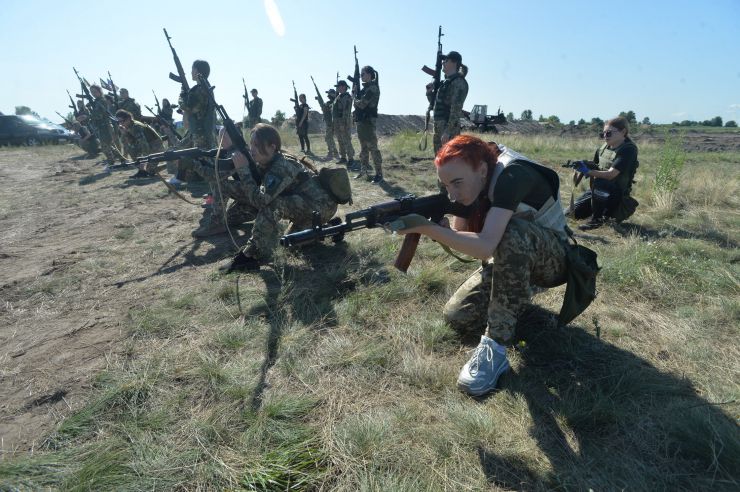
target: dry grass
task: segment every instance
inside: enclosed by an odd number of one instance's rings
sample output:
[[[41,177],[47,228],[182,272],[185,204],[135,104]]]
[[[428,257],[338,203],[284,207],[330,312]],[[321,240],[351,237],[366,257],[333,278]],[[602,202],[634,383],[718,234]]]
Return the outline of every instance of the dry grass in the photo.
[[[324,245],[297,252],[280,252],[274,266],[247,277],[218,276],[212,262],[201,262],[185,282],[170,284],[158,277],[140,282],[158,289],[139,299],[131,288],[132,306],[124,323],[129,345],[111,355],[107,369],[97,376],[88,406],[62,422],[33,455],[19,454],[0,460],[0,488],[114,489],[381,490],[591,489],[596,490],[737,490],[740,479],[740,433],[737,426],[740,371],[740,278],[737,243],[740,231],[737,157],[688,153],[684,178],[670,203],[658,201],[652,186],[660,145],[640,146],[641,166],[635,191],[641,206],[628,223],[581,236],[580,241],[598,251],[603,268],[597,301],[573,324],[558,331],[551,319],[562,297],[562,287],[537,295],[517,334],[525,342],[510,352],[512,371],[501,379],[501,390],[481,401],[458,393],[453,382],[469,348],[440,320],[443,303],[474,267],[456,263],[433,243],[424,240],[407,276],[390,271],[400,240],[377,230],[356,232],[342,246]],[[85,275],[121,277],[116,272],[145,275],[134,263],[145,254],[161,263],[173,254],[174,243],[162,247],[162,238],[131,223],[119,229],[115,240],[75,266],[29,287],[28,293],[52,304],[66,298]],[[422,193],[435,190],[430,160],[420,160],[417,135],[405,134],[382,141],[389,183],[385,191],[360,182],[355,207],[362,207],[403,191]],[[597,142],[546,137],[505,136],[498,141],[555,167],[568,159],[590,157]],[[155,191],[123,190],[134,198],[157,200]],[[321,155],[323,140],[314,137],[315,152]]]

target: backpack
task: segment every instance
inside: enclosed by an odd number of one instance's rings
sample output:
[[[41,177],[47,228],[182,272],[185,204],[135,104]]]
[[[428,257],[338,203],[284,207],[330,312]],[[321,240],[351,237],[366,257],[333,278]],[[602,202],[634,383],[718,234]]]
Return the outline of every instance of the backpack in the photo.
[[[347,169],[343,168],[335,168],[323,167],[318,172],[319,181],[323,189],[327,191],[339,204],[352,204],[352,191],[348,174]]]

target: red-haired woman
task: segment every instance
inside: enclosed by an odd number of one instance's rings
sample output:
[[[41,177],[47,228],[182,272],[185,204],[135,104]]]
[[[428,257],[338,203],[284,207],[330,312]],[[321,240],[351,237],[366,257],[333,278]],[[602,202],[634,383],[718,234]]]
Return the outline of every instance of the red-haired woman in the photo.
[[[515,152],[468,135],[460,135],[447,142],[440,150],[435,160],[439,180],[445,187],[452,201],[473,206],[476,212],[469,218],[454,217],[450,227],[430,223],[398,231],[402,233],[421,233],[446,246],[482,260],[484,265],[461,286],[444,307],[445,318],[455,330],[462,332],[481,331],[486,327],[479,345],[460,373],[457,383],[460,389],[472,395],[482,395],[494,390],[499,376],[509,368],[505,347],[513,341],[517,317],[530,300],[532,287],[553,287],[566,281],[566,255],[568,248],[565,219],[559,197],[559,178],[555,172]]]

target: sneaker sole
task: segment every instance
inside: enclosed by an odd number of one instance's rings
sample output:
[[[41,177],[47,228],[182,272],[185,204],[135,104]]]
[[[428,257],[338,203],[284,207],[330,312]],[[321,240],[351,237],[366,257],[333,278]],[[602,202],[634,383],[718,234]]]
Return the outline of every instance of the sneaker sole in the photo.
[[[496,388],[499,379],[501,375],[509,370],[510,366],[507,359],[505,366],[504,364],[497,373],[493,381],[492,385],[479,389],[471,389],[467,384],[461,383],[458,379],[457,386],[459,390],[472,396],[482,396],[492,391]]]

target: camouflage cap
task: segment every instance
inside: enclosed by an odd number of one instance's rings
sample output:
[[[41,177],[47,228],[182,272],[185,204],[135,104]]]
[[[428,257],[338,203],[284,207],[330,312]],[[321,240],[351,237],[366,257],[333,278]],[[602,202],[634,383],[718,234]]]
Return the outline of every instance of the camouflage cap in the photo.
[[[326,91],[324,91],[328,94],[336,94],[336,90],[334,89],[330,89]]]
[[[450,51],[448,54],[443,56],[443,59],[449,59],[459,64],[462,63],[462,58],[459,52],[455,51]]]
[[[335,86],[336,87],[344,86],[345,87],[349,87],[346,81],[344,80],[339,80]]]

